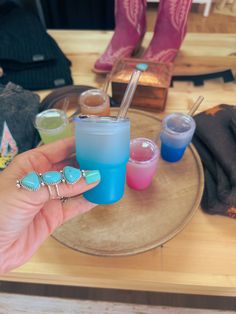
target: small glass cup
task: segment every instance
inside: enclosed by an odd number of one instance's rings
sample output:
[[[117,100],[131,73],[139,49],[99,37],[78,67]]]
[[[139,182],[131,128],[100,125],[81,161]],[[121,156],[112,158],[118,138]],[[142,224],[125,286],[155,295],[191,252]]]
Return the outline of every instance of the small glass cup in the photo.
[[[81,110],[81,113],[87,115],[108,116],[110,115],[110,100],[108,96],[103,90],[97,89],[91,89],[82,93],[79,98],[79,102]]]
[[[35,123],[35,127],[36,127],[39,133],[43,143],[45,144],[61,139],[71,136],[72,136],[72,128],[64,111],[56,109],[48,109],[36,115]]]
[[[187,146],[188,146],[192,139],[196,126],[194,119],[189,115],[181,113],[172,113],[164,118],[162,122],[162,129],[160,134],[161,144],[161,157],[166,161],[171,162],[175,162],[180,160],[183,156]]]
[[[149,187],[155,174],[157,168],[157,164],[160,154],[159,149],[155,143],[151,140],[147,138],[135,138],[130,141],[130,157],[127,165],[126,180],[129,187],[136,190],[143,190]]]

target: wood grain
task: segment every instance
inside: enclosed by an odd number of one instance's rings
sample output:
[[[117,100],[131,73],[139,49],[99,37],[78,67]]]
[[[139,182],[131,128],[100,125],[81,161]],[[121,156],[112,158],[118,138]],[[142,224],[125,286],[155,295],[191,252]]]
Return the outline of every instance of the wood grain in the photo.
[[[189,224],[174,238],[162,247],[135,256],[119,257],[98,257],[79,253],[64,246],[51,237],[47,239],[43,245],[28,263],[6,275],[0,280],[37,283],[45,283],[86,287],[98,287],[150,291],[173,292],[190,294],[236,296],[236,221],[226,217],[206,215],[199,208]],[[72,71],[76,84],[102,86],[105,77],[96,75],[91,70],[95,60],[104,49],[112,34],[111,32],[67,31],[52,31],[50,32],[73,63]],[[175,64],[180,70],[185,71],[191,65],[204,67],[209,62],[212,68],[218,67],[217,60],[222,60],[222,64],[226,66],[230,63],[235,71],[236,45],[236,35],[230,34],[192,34],[188,33]],[[186,112],[191,106],[194,101],[201,93],[205,98],[198,111],[203,110],[220,103],[235,104],[236,84],[232,83],[223,84],[220,80],[205,82],[204,87],[195,87],[190,83],[178,82],[169,91],[166,110],[160,117],[170,112]],[[49,91],[41,92],[41,97],[48,95]],[[146,39],[150,38],[152,34],[147,34]]]
[[[197,153],[191,144],[187,149],[181,161],[176,163],[169,163],[159,159],[158,168],[156,174],[150,187],[143,191],[135,191],[126,186],[125,194],[121,201],[112,205],[98,206],[93,210],[81,216],[75,218],[66,223],[55,231],[53,235],[58,241],[78,251],[100,256],[121,256],[137,254],[154,248],[164,244],[182,230],[185,225],[189,222],[199,205],[203,190],[203,172],[201,162]],[[130,109],[128,113],[131,124],[131,138],[144,137],[153,139],[159,136],[161,128],[161,121],[146,112],[138,110]],[[117,115],[117,108],[111,111],[111,115]]]
[[[215,0],[212,4],[212,8],[210,13],[207,18],[202,15],[205,5],[206,4],[193,4],[190,12],[188,16],[187,25],[187,30],[191,33],[195,32],[200,33],[235,33],[235,16],[229,16],[234,14],[232,1],[226,8],[221,11],[217,10],[217,4],[220,0]],[[153,4],[149,4],[147,8],[147,29],[149,32],[153,32],[157,16],[157,3]]]

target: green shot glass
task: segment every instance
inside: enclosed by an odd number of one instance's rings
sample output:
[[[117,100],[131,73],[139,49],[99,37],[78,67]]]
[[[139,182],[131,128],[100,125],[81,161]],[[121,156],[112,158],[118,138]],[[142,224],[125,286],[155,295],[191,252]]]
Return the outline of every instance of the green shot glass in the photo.
[[[35,127],[36,127],[40,135],[42,142],[45,144],[59,140],[67,137],[72,136],[72,126],[69,122],[67,117],[64,111],[57,109],[48,109],[36,115],[35,123]]]

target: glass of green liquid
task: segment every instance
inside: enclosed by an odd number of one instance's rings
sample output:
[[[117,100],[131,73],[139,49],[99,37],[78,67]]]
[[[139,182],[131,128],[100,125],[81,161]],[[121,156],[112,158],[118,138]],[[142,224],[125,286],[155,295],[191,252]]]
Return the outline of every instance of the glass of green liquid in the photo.
[[[67,137],[72,136],[72,126],[69,122],[67,117],[64,111],[63,110],[53,109],[48,109],[36,115],[35,123],[35,127],[36,127],[40,135],[42,142],[45,144],[59,140]]]

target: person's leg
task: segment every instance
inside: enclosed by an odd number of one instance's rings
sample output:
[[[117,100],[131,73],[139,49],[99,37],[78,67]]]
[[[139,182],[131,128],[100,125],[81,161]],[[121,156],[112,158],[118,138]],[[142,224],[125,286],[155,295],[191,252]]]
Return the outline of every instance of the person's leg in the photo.
[[[146,0],[115,0],[115,29],[114,34],[108,46],[105,51],[102,55],[96,62],[94,67],[94,71],[100,73],[106,73],[111,71],[113,65],[116,60],[122,57],[130,57],[136,48],[139,44],[143,37],[146,29],[146,18],[145,14],[146,6]]]
[[[166,62],[172,62],[175,58],[181,45],[186,33],[187,19],[190,8],[191,8],[192,0],[160,0],[157,18],[152,39],[148,47],[144,53],[142,58],[155,61]]]

